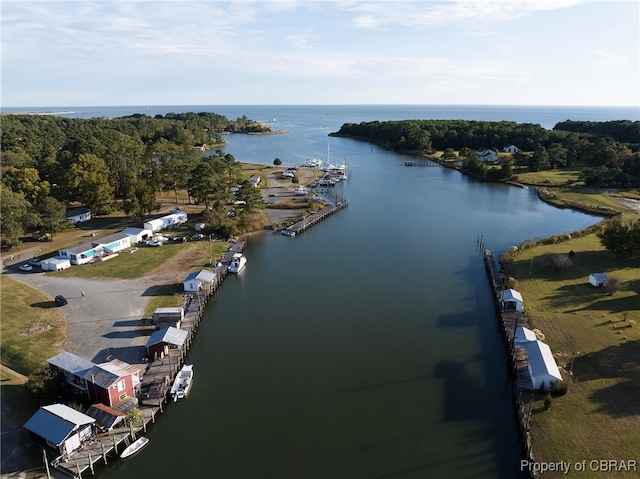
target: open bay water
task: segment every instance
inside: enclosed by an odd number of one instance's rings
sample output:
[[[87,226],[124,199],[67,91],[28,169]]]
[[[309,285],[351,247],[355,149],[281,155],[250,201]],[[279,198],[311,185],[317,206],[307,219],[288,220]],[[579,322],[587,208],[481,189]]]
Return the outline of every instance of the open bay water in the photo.
[[[353,176],[336,190],[348,198],[350,206],[293,239],[272,232],[250,237],[245,253],[249,262],[241,275],[228,277],[209,305],[187,360],[195,366],[195,380],[188,398],[166,408],[149,430],[150,444],[135,457],[100,468],[102,478],[382,478],[519,478],[520,446],[503,346],[477,241],[479,234],[496,254],[521,241],[582,229],[600,218],[547,206],[529,189],[478,182],[449,169],[404,167],[405,157],[364,142],[326,136],[345,122],[425,117],[419,107],[379,107],[183,107],[185,112],[210,110],[233,118],[243,115],[256,120],[272,122],[272,128],[288,130],[287,134],[262,136],[230,135],[225,150],[241,161],[270,165],[277,156],[287,165],[313,158],[324,158],[329,148],[332,162],[345,160]],[[519,111],[517,121],[539,123],[551,121],[533,112]],[[495,109],[493,119],[509,119],[516,109]],[[451,117],[474,118],[454,108]],[[557,122],[574,116],[557,112]],[[96,116],[112,116],[107,110]]]

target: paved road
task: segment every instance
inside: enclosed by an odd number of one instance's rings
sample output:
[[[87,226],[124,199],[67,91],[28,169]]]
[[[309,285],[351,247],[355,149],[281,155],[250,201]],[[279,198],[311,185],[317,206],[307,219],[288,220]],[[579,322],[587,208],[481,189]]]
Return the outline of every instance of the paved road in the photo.
[[[143,373],[146,367],[142,360],[145,354],[145,346],[151,331],[140,330],[147,298],[145,293],[154,284],[143,279],[129,280],[90,280],[78,278],[58,278],[54,275],[37,272],[23,273],[15,265],[5,268],[4,273],[13,278],[26,283],[44,292],[53,298],[60,293],[68,300],[68,304],[62,307],[68,323],[67,337],[63,345],[63,349],[97,363],[116,358],[141,367]]]

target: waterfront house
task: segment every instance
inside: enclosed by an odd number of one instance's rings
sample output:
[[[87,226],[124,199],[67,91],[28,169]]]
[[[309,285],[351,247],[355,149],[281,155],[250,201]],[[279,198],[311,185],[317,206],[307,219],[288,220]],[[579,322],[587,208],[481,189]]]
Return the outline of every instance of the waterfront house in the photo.
[[[93,435],[92,425],[95,423],[95,419],[63,404],[55,404],[41,407],[23,426],[30,434],[33,440],[42,445],[46,445],[56,450],[58,454],[68,454],[80,448],[83,442]]]
[[[122,229],[122,233],[129,236],[131,244],[135,244],[138,243],[143,242],[152,238],[153,236],[153,231],[141,228],[128,227],[123,230]]]
[[[506,311],[523,311],[523,298],[519,292],[513,289],[507,289],[502,292],[502,299],[503,309]]]
[[[149,358],[162,357],[168,354],[170,349],[183,349],[187,339],[188,331],[169,326],[154,332],[150,337],[146,345]]]
[[[69,220],[75,225],[82,222],[87,221],[91,219],[92,215],[90,210],[86,208],[80,208],[76,209],[70,210],[65,213],[65,219]]]
[[[211,286],[215,280],[215,273],[205,270],[195,272],[191,273],[183,282],[184,290],[186,292],[196,292]]]
[[[123,425],[126,415],[126,414],[113,408],[102,404],[98,403],[92,405],[86,412],[87,415],[94,418],[99,429],[103,431],[110,431],[119,425]]]
[[[589,283],[594,286],[597,287],[603,287],[606,282],[609,276],[605,273],[592,273],[589,277]]]
[[[503,147],[503,152],[510,153],[512,154],[518,152],[519,150],[516,146],[511,144],[512,145],[510,145]]]
[[[485,163],[490,164],[496,164],[499,162],[499,158],[496,152],[492,150],[486,148],[478,150],[477,154],[479,159]]]
[[[184,319],[184,309],[181,307],[165,307],[161,308],[158,308],[154,311],[153,316],[153,322],[161,328],[168,326],[171,326],[175,328],[180,328],[181,324]]]
[[[56,371],[64,377],[66,383],[86,393],[87,389],[86,381],[84,378],[85,373],[94,367],[95,363],[67,351],[63,351],[57,355],[47,359],[50,369]]]
[[[100,403],[111,406],[126,398],[135,396],[140,387],[139,371],[138,368],[118,359],[112,361],[93,366],[90,370],[86,371],[83,376],[87,384],[87,391],[90,401],[94,403]]]

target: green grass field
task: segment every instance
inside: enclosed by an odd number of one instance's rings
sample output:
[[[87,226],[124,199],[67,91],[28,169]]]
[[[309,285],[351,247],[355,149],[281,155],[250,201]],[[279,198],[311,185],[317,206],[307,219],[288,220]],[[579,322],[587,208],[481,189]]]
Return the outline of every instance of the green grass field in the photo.
[[[530,424],[535,458],[539,461],[577,461],[600,459],[634,459],[639,461],[640,427],[640,259],[617,258],[603,248],[594,234],[560,243],[533,247],[522,251],[506,269],[518,282],[517,289],[522,293],[530,326],[542,330],[560,366],[568,365],[574,356],[574,379],[566,395],[555,398],[550,409],[544,411],[542,397],[536,401]],[[609,296],[603,288],[595,288],[588,283],[589,273],[604,272],[625,282],[625,289]],[[556,273],[546,266],[543,258],[547,254],[567,254],[571,251],[572,267]],[[604,477],[600,471],[585,471],[579,477]],[[636,472],[606,477],[638,477]],[[561,474],[547,473],[543,477],[560,477]]]

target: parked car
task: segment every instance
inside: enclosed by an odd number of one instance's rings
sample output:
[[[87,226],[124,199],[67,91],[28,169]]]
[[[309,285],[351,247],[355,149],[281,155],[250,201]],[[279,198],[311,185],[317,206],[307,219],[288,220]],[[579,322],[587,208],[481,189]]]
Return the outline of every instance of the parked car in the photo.
[[[156,247],[161,246],[164,244],[160,241],[154,240],[150,240],[145,243],[149,246]]]
[[[41,260],[37,258],[33,258],[28,261],[29,266],[30,265],[35,266],[41,266],[42,260]]]
[[[65,297],[61,295],[57,295],[55,298],[55,302],[57,306],[62,306],[67,304],[67,301]]]
[[[24,264],[20,266],[19,269],[23,271],[28,272],[33,270],[33,266],[32,266],[28,264]]]
[[[200,233],[196,233],[198,234],[194,234],[192,237],[193,240],[199,240],[204,238],[205,237],[204,234]]]

